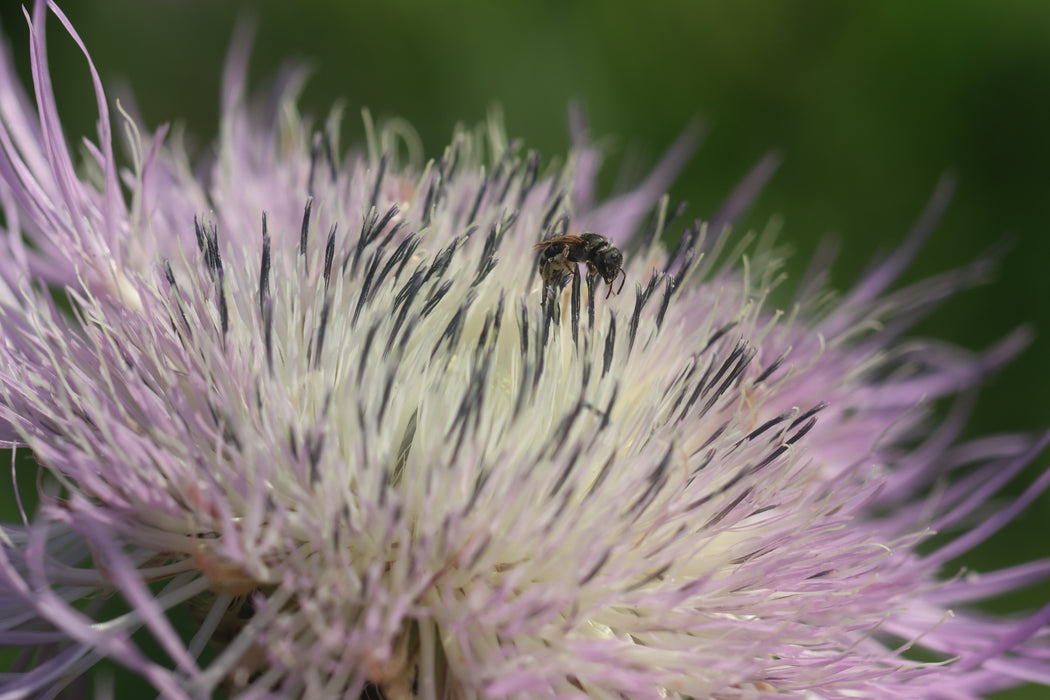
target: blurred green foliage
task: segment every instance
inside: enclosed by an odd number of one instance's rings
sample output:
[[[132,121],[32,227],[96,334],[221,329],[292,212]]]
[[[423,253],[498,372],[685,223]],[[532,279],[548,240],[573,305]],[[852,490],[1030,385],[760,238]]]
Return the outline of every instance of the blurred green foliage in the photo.
[[[511,2],[405,0],[377,3],[266,0],[218,3],[210,0],[70,0],[62,4],[89,47],[106,85],[128,84],[149,126],[173,120],[185,123],[202,151],[216,132],[221,66],[237,21],[256,20],[253,80],[260,85],[288,58],[305,58],[315,69],[302,100],[304,109],[322,118],[336,99],[348,100],[347,137],[357,142],[363,133],[355,111],[366,105],[378,116],[403,116],[418,128],[430,156],[439,154],[456,121],[478,122],[494,102],[503,105],[509,132],[550,156],[568,148],[567,104],[577,100],[587,107],[593,135],[610,147],[607,187],[622,169],[639,175],[695,116],[705,124],[709,135],[671,194],[690,202],[687,217],[706,217],[765,151],[776,148],[784,158],[783,167],[739,226],[763,227],[774,214],[783,218],[782,240],[796,249],[792,268],[798,275],[820,240],[832,235],[843,243],[832,279],[841,288],[857,277],[877,252],[890,250],[903,237],[942,174],[951,169],[960,179],[950,211],[908,275],[909,281],[965,263],[1008,242],[993,284],[960,294],[919,329],[973,349],[987,347],[1020,323],[1032,323],[1037,338],[1023,356],[988,381],[970,432],[1050,428],[1050,311],[1047,264],[1050,254],[1050,2],[909,0],[857,3],[803,0],[772,2],[621,1]],[[97,115],[84,60],[52,19],[50,58],[59,101],[69,134],[92,133]],[[1050,518],[1050,499],[1044,497],[1004,534],[959,563],[979,570],[1048,554]],[[26,24],[17,2],[2,3],[0,23],[28,77]],[[1003,603],[1012,608],[1042,605],[1050,596],[1041,589]],[[1045,690],[1021,689],[1003,697],[1044,697]],[[1031,477],[1046,465],[1046,457],[1028,470]]]

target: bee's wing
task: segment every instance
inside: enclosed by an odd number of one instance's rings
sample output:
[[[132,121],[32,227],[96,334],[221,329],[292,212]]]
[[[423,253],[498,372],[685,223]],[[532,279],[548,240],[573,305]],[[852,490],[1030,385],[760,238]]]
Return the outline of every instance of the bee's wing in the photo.
[[[554,245],[581,245],[585,243],[585,239],[578,235],[569,234],[556,237],[539,242],[535,245],[535,249],[539,250]]]

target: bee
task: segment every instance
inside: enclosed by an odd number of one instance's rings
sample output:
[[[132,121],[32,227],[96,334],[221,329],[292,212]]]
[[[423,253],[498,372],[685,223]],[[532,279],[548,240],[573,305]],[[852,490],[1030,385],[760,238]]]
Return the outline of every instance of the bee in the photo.
[[[579,235],[562,235],[538,243],[535,248],[540,251],[540,270],[545,286],[552,287],[566,275],[577,275],[577,263],[585,262],[590,276],[598,275],[604,279],[609,288],[606,298],[612,293],[613,284],[617,276],[624,275],[617,292],[621,291],[627,275],[622,269],[623,257],[621,251],[602,235],[591,232],[586,232]]]

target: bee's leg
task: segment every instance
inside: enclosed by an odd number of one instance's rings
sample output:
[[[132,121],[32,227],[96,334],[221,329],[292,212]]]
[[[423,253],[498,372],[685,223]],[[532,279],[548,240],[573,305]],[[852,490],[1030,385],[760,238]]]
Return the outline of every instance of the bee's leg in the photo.
[[[573,263],[569,268],[569,283],[574,279],[579,277],[579,273],[578,266]]]
[[[559,265],[561,273],[559,280],[564,281],[566,274],[573,275],[576,273],[576,264],[572,262],[569,256],[570,249],[564,248],[558,256]]]
[[[558,269],[559,267],[556,263],[556,258],[543,259],[540,268],[540,272],[545,288],[553,288],[560,279],[560,275]]]

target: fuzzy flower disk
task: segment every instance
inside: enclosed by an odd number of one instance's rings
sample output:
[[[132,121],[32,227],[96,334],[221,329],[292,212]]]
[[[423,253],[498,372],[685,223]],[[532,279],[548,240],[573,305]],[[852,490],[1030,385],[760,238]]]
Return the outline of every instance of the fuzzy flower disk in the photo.
[[[907,242],[841,297],[825,290],[819,264],[783,310],[769,298],[784,274],[768,240],[729,235],[725,226],[771,170],[765,161],[709,222],[693,221],[671,249],[661,241],[677,214],[662,195],[692,149],[689,130],[637,188],[600,202],[594,192],[600,155],[577,122],[575,150],[559,165],[507,139],[497,116],[475,130],[459,129],[439,159],[424,162],[414,133],[399,120],[376,126],[366,113],[367,145],[344,153],[338,142],[338,114],[316,126],[296,111],[302,71],[284,71],[265,100],[248,99],[246,40],[236,40],[224,77],[220,134],[210,157],[194,164],[164,126],[151,134],[122,108],[115,115],[88,56],[100,117],[96,141],[67,146],[50,84],[43,28],[50,15],[88,52],[54,3],[37,2],[28,17],[35,98],[27,95],[6,52],[0,62],[0,441],[31,453],[40,470],[37,510],[0,529],[0,643],[23,650],[14,668],[0,675],[0,697],[53,697],[106,657],[145,677],[166,698],[200,698],[221,690],[238,697],[537,698],[974,698],[1027,681],[1050,684],[1049,608],[1017,619],[973,613],[968,604],[1047,579],[1047,559],[980,576],[944,566],[1002,527],[1046,486],[1046,474],[1016,501],[990,499],[1038,453],[1041,442],[1015,434],[960,441],[974,385],[1025,345],[1023,331],[980,354],[901,334],[945,296],[983,278],[983,262],[905,288],[890,289],[944,207],[949,187],[940,187]],[[540,274],[541,241],[590,231],[623,251],[625,284],[619,294],[585,264],[548,287]],[[115,157],[113,127],[122,135],[127,156]],[[936,531],[954,537],[919,548]],[[149,636],[163,653],[142,651]]]

